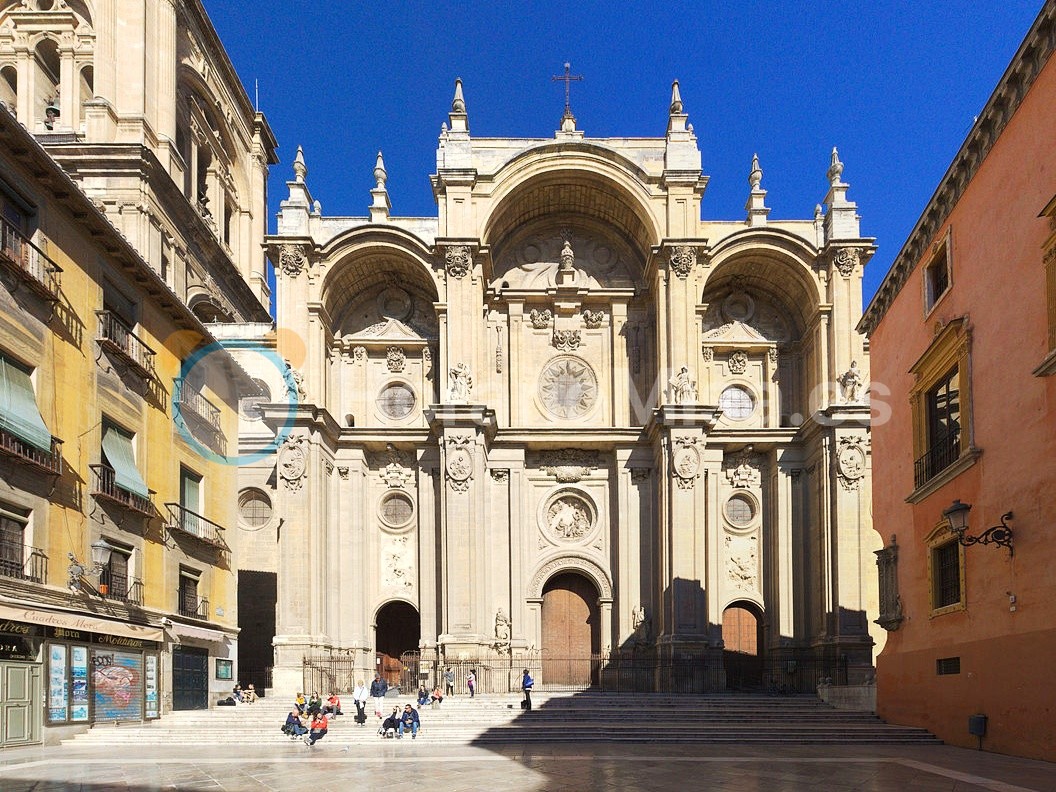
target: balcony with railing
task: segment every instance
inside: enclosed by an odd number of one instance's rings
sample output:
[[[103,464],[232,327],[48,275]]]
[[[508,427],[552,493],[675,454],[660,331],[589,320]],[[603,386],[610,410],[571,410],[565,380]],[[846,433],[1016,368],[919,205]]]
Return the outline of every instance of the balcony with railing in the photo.
[[[105,583],[101,581],[99,588],[101,594],[109,599],[120,601],[130,605],[141,606],[143,601],[143,582],[139,579],[111,573],[105,579]]]
[[[179,615],[192,618],[208,620],[210,612],[208,599],[192,593],[180,592],[178,604],[178,611]]]
[[[925,454],[916,460],[914,466],[914,480],[916,489],[921,487],[934,477],[957,461],[960,456],[960,431],[955,431],[932,443]]]
[[[221,426],[221,410],[185,379],[178,378],[174,380],[173,404],[176,411],[193,435],[203,439],[206,445],[221,454],[226,454],[226,443]]]
[[[46,583],[48,570],[48,557],[38,548],[28,546],[19,541],[12,541],[8,539],[0,539],[0,577],[3,577],[38,583]]]
[[[0,263],[7,267],[25,286],[45,300],[52,302],[59,300],[61,268],[25,236],[21,232],[16,226],[6,219],[0,217]]]
[[[153,495],[152,491],[146,498],[142,496],[118,486],[116,482],[116,474],[113,468],[102,464],[89,465],[91,473],[91,493],[94,497],[113,503],[135,513],[151,517],[155,516],[157,512],[153,502]]]
[[[62,441],[57,438],[52,438],[50,451],[44,451],[24,441],[8,431],[0,429],[0,453],[18,463],[48,474],[61,475],[62,471]]]
[[[168,529],[179,536],[190,536],[221,551],[230,550],[224,538],[225,529],[219,525],[177,503],[165,503],[169,513]]]
[[[97,340],[103,348],[109,350],[127,366],[144,379],[153,379],[155,370],[154,361],[156,353],[139,338],[128,325],[109,310],[100,310],[95,312],[99,322]]]

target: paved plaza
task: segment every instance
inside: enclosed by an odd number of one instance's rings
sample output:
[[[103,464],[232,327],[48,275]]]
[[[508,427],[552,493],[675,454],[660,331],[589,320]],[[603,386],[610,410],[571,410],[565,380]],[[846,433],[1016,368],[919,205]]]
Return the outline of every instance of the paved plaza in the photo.
[[[1055,792],[1056,765],[946,746],[930,747],[757,746],[741,748],[653,744],[613,745],[604,743],[487,749],[468,746],[429,746],[428,739],[379,742],[372,746],[348,746],[336,734],[311,749],[299,743],[253,748],[207,744],[190,750],[186,747],[122,747],[120,751],[92,746],[25,749],[0,753],[0,788],[6,792],[43,792],[53,790],[313,790],[413,789],[434,792],[541,790],[729,790],[733,792],[865,791],[938,792]]]

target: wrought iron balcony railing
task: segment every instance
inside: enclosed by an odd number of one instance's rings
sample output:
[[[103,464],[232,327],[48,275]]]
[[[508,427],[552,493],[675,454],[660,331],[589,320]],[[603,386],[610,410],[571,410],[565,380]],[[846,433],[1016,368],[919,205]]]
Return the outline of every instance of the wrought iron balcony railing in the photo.
[[[0,217],[0,263],[4,264],[29,288],[45,300],[53,302],[59,299],[61,268],[38,247],[22,234],[20,230],[8,220]]]
[[[0,429],[0,453],[12,459],[17,463],[29,466],[49,474],[62,475],[62,440],[52,437],[50,452],[46,452],[27,443],[5,430]]]
[[[185,419],[189,418],[200,422],[215,435],[221,435],[221,427],[220,422],[221,410],[209,400],[197,389],[192,386],[183,378],[176,378],[174,382],[174,402],[178,407]]]
[[[0,539],[0,576],[10,578],[44,584],[47,580],[48,564],[48,557],[38,548],[28,546],[19,541],[4,540]]]
[[[199,597],[195,595],[189,595],[181,593],[179,597],[178,608],[178,613],[182,616],[208,620],[210,614],[209,609],[209,602],[207,598]]]
[[[95,311],[99,322],[97,339],[102,346],[115,354],[128,366],[145,379],[153,378],[155,369],[154,364],[155,352],[148,346],[120,319],[109,310]]]
[[[139,579],[111,573],[103,578],[105,583],[101,581],[99,589],[107,598],[120,601],[130,605],[142,605],[143,597],[143,582]],[[105,584],[107,591],[102,591]]]
[[[950,434],[933,443],[928,449],[926,453],[916,460],[914,466],[914,479],[916,488],[923,486],[935,476],[958,460],[960,456],[960,431],[950,433]]]
[[[104,499],[137,513],[152,517],[158,514],[153,502],[153,491],[146,498],[142,496],[119,487],[116,483],[116,475],[114,469],[102,464],[89,465],[92,476],[92,486],[91,493],[94,497]]]
[[[205,543],[224,551],[229,549],[224,539],[224,528],[217,524],[177,503],[165,503],[170,515],[168,525],[170,531],[176,532],[180,535],[189,535]]]

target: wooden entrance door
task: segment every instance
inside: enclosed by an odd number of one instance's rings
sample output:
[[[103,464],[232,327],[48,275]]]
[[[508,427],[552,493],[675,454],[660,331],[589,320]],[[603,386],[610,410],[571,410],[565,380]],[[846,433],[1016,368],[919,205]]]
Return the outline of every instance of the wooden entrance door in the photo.
[[[598,603],[599,594],[594,584],[581,575],[566,573],[555,576],[544,587],[542,609],[542,683],[547,686],[585,687],[597,682],[595,657],[600,651],[600,615]]]
[[[723,613],[722,633],[724,644],[724,661],[727,689],[752,690],[760,688],[762,684],[762,663],[759,619],[753,611],[744,606],[730,605]]]

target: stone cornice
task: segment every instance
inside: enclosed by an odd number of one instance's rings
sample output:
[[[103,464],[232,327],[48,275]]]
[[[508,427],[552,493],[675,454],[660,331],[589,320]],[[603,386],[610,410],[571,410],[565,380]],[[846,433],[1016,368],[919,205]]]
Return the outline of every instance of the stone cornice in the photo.
[[[1048,0],[1045,4],[990,97],[900,251],[865,312],[857,330],[868,335],[873,332],[923,256],[1007,124],[1018,109],[1032,84],[1051,56],[1056,39],[1056,1]]]

